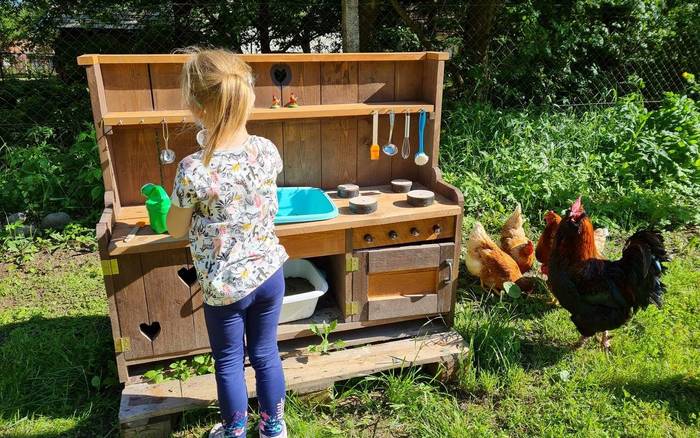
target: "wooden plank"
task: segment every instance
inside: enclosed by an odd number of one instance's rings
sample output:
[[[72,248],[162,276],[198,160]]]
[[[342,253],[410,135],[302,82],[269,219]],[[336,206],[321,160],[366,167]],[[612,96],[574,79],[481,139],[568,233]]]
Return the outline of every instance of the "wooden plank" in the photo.
[[[419,172],[421,181],[426,181],[432,176],[431,168],[437,168],[439,159],[440,130],[444,69],[444,61],[425,61],[424,66],[423,79],[422,98],[435,105],[434,119],[428,121],[425,131],[425,150],[429,158],[429,162],[425,165],[420,167]]]
[[[97,143],[100,162],[100,166],[102,170],[103,182],[106,192],[111,191],[114,197],[112,207],[114,210],[114,214],[118,214],[121,206],[119,196],[116,190],[117,185],[114,173],[112,158],[107,136],[103,135],[104,129],[102,125],[102,117],[107,111],[105,99],[104,87],[101,74],[101,67],[99,64],[87,67],[86,71],[90,96],[94,124],[98,140]]]
[[[432,104],[428,104],[417,101],[398,101],[392,102],[347,103],[300,106],[296,108],[279,108],[275,109],[264,107],[254,108],[251,112],[249,121],[281,120],[359,116],[370,116],[375,110],[383,114],[391,110],[398,114],[406,112],[415,113],[421,110],[432,112],[434,108]],[[194,123],[194,118],[189,110],[149,110],[147,111],[112,111],[105,113],[102,122],[106,125],[140,125],[159,124],[164,120],[171,124],[186,123]]]
[[[300,258],[317,257],[333,255],[344,254],[346,249],[345,234],[344,230],[333,230],[323,232],[302,234],[293,236],[284,236],[280,238],[280,242],[285,248],[290,258]]]
[[[145,202],[140,192],[140,187],[149,182],[159,184],[161,183],[159,168],[160,164],[156,142],[157,129],[143,129],[122,128],[115,129],[110,139],[112,146],[113,160],[118,190],[122,206],[141,205]]]
[[[436,286],[438,279],[438,269],[434,267],[425,269],[386,272],[369,274],[367,294],[369,300],[406,295],[431,294],[436,292]]]
[[[160,332],[153,340],[153,354],[157,355],[190,350],[196,348],[190,289],[177,275],[177,270],[188,266],[186,250],[181,249],[153,253],[141,254],[141,263],[143,268],[145,291],[148,308],[149,319],[152,324],[156,322],[160,323]]]
[[[362,187],[386,184],[391,180],[391,159],[382,153],[379,160],[370,160],[370,147],[372,143],[372,117],[363,117],[358,119],[357,167],[357,184]],[[388,121],[386,117],[380,117],[378,128],[380,135],[380,142],[386,139],[382,137],[388,134]]]
[[[141,255],[125,255],[116,257],[119,269],[119,274],[113,276],[115,301],[119,318],[119,322],[121,337],[129,337],[130,349],[124,352],[124,359],[153,356],[152,342],[140,330],[140,323],[150,323],[141,263]]]
[[[377,226],[413,220],[418,221],[460,215],[462,210],[457,203],[437,194],[435,203],[431,206],[418,208],[407,206],[405,195],[392,192],[389,186],[364,187],[360,192],[366,196],[376,196],[378,201],[378,212],[368,215],[357,215],[350,212],[348,206],[348,199],[338,198],[334,191],[327,192],[339,210],[339,217],[324,221],[277,225],[275,229],[278,237],[305,235],[309,233]],[[189,243],[187,238],[176,239],[166,234],[156,234],[148,227],[144,227],[127,244],[122,241],[135,224],[140,221],[148,222],[148,218],[144,205],[122,208],[122,216],[117,218],[109,248],[110,255],[147,252],[161,250],[187,247]],[[416,183],[415,189],[423,189],[422,185]]]
[[[320,67],[320,63],[304,62],[306,63],[291,63],[289,65],[292,76],[290,84],[282,89],[282,104],[286,104],[289,100],[290,94],[294,92],[300,105],[305,106],[321,104]]]
[[[370,300],[368,304],[368,315],[369,319],[380,318],[397,317],[410,315],[429,314],[435,313],[438,305],[438,299],[436,294],[430,294],[422,295],[402,296],[397,298],[373,300]]]
[[[411,115],[409,141],[410,139],[410,153],[408,159],[403,159],[400,150],[403,142],[405,123],[405,113],[401,114],[397,114],[396,121],[395,132],[396,138],[394,142],[399,149],[399,153],[390,158],[391,164],[391,179],[407,179],[414,182],[418,181],[418,167],[414,161],[415,154],[418,150],[418,115]]]
[[[96,235],[97,239],[99,256],[101,261],[108,261],[110,258],[108,252],[108,247],[110,239],[110,233],[114,220],[112,208],[106,208],[103,212],[102,216],[96,226]],[[121,337],[121,333],[118,312],[115,295],[116,291],[112,275],[107,275],[103,277],[105,286],[112,336],[115,341]],[[128,381],[128,372],[125,360],[124,353],[115,351],[115,358],[118,376],[120,383]]]
[[[352,247],[356,249],[377,247],[409,243],[416,243],[441,239],[451,238],[454,234],[455,224],[455,216],[449,216],[424,220],[400,222],[366,227],[355,228],[352,232],[353,236]],[[367,242],[365,238],[368,234],[371,238],[371,242]],[[397,238],[392,238],[392,231],[396,233]],[[437,232],[436,227],[439,227],[439,233]],[[417,235],[413,235],[414,231]]]
[[[172,64],[150,64],[149,67],[151,86],[153,97],[153,106],[155,110],[178,110],[185,109],[185,105],[182,97],[180,85],[180,78],[183,65],[174,63]]]
[[[381,273],[385,272],[436,268],[439,264],[440,248],[439,244],[424,244],[420,245],[406,246],[402,247],[366,250],[369,255],[368,273]]]
[[[277,148],[280,155],[284,161],[284,126],[282,122],[269,122],[265,123],[261,122],[249,122],[247,125],[247,129],[250,134],[260,136],[266,138],[274,143]],[[278,174],[277,179],[277,183],[280,187],[284,185],[284,168],[282,173]]]
[[[322,164],[322,189],[334,189],[340,184],[357,182],[357,154],[358,150],[357,135],[357,118],[334,118],[332,119],[322,119],[321,124]]]
[[[289,186],[304,186],[319,187],[321,183],[321,155],[320,120],[305,120],[303,121],[289,121],[284,124],[284,142],[285,154],[284,158],[285,176],[285,184]]]
[[[153,105],[150,82],[147,65],[133,64],[110,64],[101,66],[103,80],[105,92],[106,105],[107,111],[134,111],[153,110]]]
[[[321,104],[339,104],[354,103],[358,102],[358,70],[357,62],[334,62],[321,64]]]
[[[448,60],[450,55],[446,52],[370,52],[366,53],[285,53],[263,54],[241,54],[237,55],[244,61],[248,63],[265,62],[326,62],[349,61],[418,61],[426,59],[433,59]],[[78,65],[110,64],[141,63],[185,63],[192,55],[186,54],[139,54],[131,55],[109,54],[85,54],[77,57]]]
[[[121,424],[128,424],[158,416],[171,414],[180,411],[176,410],[182,405],[182,397],[181,382],[178,380],[169,380],[156,384],[141,383],[139,384],[127,385],[122,391],[120,403],[119,418]]]
[[[264,63],[257,63],[251,65],[253,72],[255,87],[254,85],[256,98],[254,106],[257,108],[269,108],[272,103],[272,97],[275,96],[281,99],[281,88],[273,84],[271,74],[270,76],[271,67],[275,64],[271,62],[266,62]]]
[[[358,80],[359,84],[358,89],[358,102],[373,102],[394,101],[394,83],[395,77],[394,62],[384,61],[386,62],[362,62],[358,63]]]
[[[356,307],[357,313],[352,316],[352,321],[364,321],[368,319],[368,315],[367,302],[368,298],[367,294],[368,286],[368,261],[369,259],[367,251],[356,251],[354,255],[358,260],[359,269],[353,273],[352,280],[352,300]]]
[[[440,268],[438,280],[438,304],[437,311],[443,313],[449,312],[452,306],[452,290],[456,280],[459,270],[459,257],[455,258],[455,243],[440,243]]]
[[[419,62],[412,62],[400,61],[395,63],[395,100],[411,100],[419,98],[422,94],[423,68],[423,64]]]
[[[352,274],[347,272],[348,257],[352,255],[348,253],[332,256],[329,261],[330,268],[328,273],[330,289],[329,292],[333,294],[340,309],[341,317],[339,322],[348,322],[352,320],[351,315],[348,315],[346,304],[349,304],[352,300]]]
[[[418,366],[436,362],[450,364],[456,361],[467,349],[464,339],[453,330],[419,337],[399,340],[336,351],[326,355],[293,356],[282,361],[287,389],[302,393],[327,387],[337,381],[370,375],[379,372],[401,367]],[[214,374],[194,377],[181,384],[177,381],[169,381],[157,384],[141,384],[128,386],[123,392],[120,407],[119,420],[122,424],[180,412],[190,409],[212,405],[216,399],[216,385]],[[255,397],[254,373],[251,367],[246,367],[245,374],[249,397]]]

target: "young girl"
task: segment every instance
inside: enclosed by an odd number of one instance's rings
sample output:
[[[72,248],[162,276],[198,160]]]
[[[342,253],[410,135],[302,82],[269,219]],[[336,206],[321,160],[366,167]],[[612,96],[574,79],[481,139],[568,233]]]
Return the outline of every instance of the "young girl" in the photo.
[[[288,256],[275,235],[273,221],[278,209],[275,180],[282,167],[282,161],[274,144],[265,138],[249,135],[245,125],[255,99],[250,66],[231,53],[223,50],[202,50],[194,53],[182,70],[182,92],[188,107],[205,129],[197,135],[202,150],[186,157],[179,163],[167,223],[171,236],[184,236],[188,230],[192,256],[205,302],[204,311],[215,367],[219,403],[223,422],[212,429],[210,437],[245,437],[248,403],[244,372],[244,333],[250,362],[256,373],[256,388],[261,418],[259,426],[261,437],[287,437],[283,417],[285,393],[284,378],[276,340],[276,334],[284,290],[284,280],[281,268]]]

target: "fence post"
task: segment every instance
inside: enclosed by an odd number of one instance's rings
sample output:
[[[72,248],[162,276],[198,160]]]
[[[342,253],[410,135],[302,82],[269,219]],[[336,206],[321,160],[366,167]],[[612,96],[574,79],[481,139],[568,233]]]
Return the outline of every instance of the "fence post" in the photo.
[[[352,52],[359,52],[360,47],[359,28],[358,0],[342,0],[342,36],[343,52],[349,53]]]

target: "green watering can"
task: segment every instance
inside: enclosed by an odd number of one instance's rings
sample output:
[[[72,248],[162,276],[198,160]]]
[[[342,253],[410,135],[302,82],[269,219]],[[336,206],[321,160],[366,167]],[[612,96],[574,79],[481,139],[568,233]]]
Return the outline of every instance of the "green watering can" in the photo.
[[[148,214],[149,215],[150,225],[154,232],[161,234],[167,232],[167,225],[166,221],[168,212],[171,206],[171,202],[170,198],[165,190],[162,186],[150,183],[146,183],[141,189],[141,194],[147,198],[145,203]]]

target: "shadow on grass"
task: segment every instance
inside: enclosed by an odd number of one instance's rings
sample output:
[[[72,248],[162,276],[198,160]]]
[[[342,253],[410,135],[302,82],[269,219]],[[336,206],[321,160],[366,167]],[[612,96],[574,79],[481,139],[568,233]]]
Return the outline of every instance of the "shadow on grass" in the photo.
[[[655,380],[654,376],[648,376],[649,380],[623,381],[617,381],[605,385],[616,393],[621,399],[625,397],[625,391],[636,399],[652,403],[657,402],[667,406],[670,413],[676,420],[688,425],[696,424],[698,420],[693,417],[697,416],[700,409],[700,379],[679,374],[662,379]]]
[[[65,316],[54,318],[42,316],[33,316],[23,321],[0,326],[0,435],[18,437],[71,436],[82,437],[117,435],[116,429],[120,387],[116,375],[109,320],[106,316],[92,315],[88,316]]]

